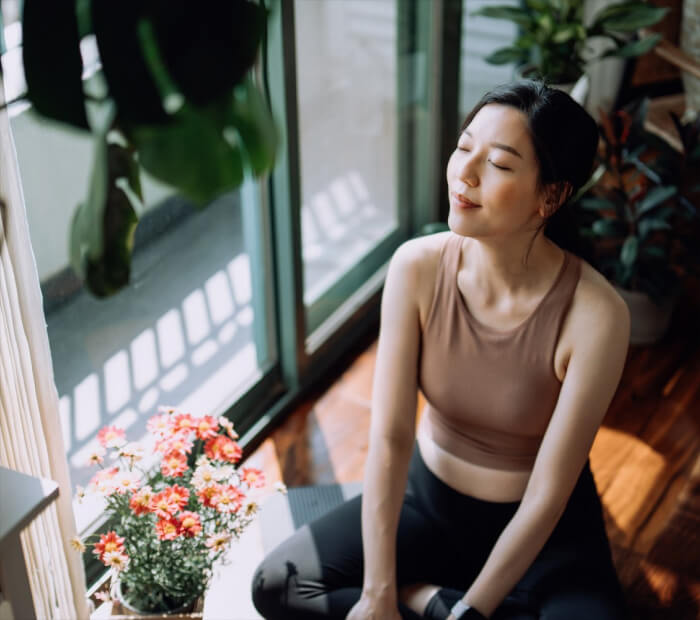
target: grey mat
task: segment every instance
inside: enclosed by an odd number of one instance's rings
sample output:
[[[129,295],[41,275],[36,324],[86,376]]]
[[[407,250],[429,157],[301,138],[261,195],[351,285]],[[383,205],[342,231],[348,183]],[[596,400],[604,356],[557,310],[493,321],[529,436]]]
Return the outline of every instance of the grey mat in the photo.
[[[354,483],[318,485],[290,488],[285,496],[280,494],[271,497],[265,502],[259,517],[259,521],[264,551],[269,551],[303,525],[321,516],[348,499],[353,497],[361,492],[361,482]]]

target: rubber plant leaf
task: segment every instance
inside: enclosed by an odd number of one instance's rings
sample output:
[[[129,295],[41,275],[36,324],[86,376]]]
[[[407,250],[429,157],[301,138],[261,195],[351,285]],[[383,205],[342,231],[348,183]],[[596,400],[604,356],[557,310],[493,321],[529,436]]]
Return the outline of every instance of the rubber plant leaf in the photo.
[[[651,231],[669,230],[673,227],[666,221],[661,219],[647,218],[640,221],[638,225],[638,230],[640,239],[646,238]]]
[[[628,267],[633,265],[637,258],[639,242],[636,236],[630,234],[625,240],[622,246],[620,254],[620,261]]]
[[[139,162],[143,168],[160,180],[179,190],[199,206],[204,206],[219,195],[239,186],[243,179],[242,161],[240,151],[232,146],[224,137],[224,128],[212,115],[185,103],[172,117],[172,122],[167,125],[135,126],[127,130],[129,139],[139,152]]]
[[[651,189],[637,205],[636,212],[638,217],[639,217],[649,212],[655,208],[661,205],[667,200],[677,194],[677,187],[673,186],[658,186]]]
[[[163,107],[161,95],[154,79],[144,59],[138,30],[138,26],[147,5],[143,0],[122,0],[118,2],[95,0],[91,4],[92,10],[91,17],[103,70],[110,95],[116,102],[118,120],[125,123],[165,123],[170,119]]]
[[[581,199],[579,203],[582,208],[589,210],[612,210],[616,208],[616,204],[608,199],[595,197],[586,197]]]
[[[104,132],[95,134],[95,149],[92,174],[87,200],[78,206],[72,221],[70,242],[71,262],[74,270],[84,282],[87,289],[98,297],[107,297],[121,290],[129,281],[134,235],[138,219],[135,206],[140,206],[141,192],[138,176],[138,167],[132,149],[116,143],[108,143]]]
[[[654,48],[662,38],[662,35],[658,34],[654,34],[639,40],[631,42],[619,48],[613,48],[602,55],[601,58],[610,57],[633,58],[645,54]]]
[[[74,2],[65,0],[61,1],[43,2],[39,0],[24,0],[22,27],[22,52],[25,77],[27,85],[27,96],[38,113],[46,117],[83,129],[89,129],[85,110],[82,83],[83,66],[79,47],[78,28]]]
[[[278,137],[274,122],[264,97],[249,75],[245,80],[234,89],[230,104],[227,120],[230,125],[224,129],[224,135],[235,148],[237,138],[242,140],[253,171],[257,175],[271,169],[274,163]],[[231,132],[231,128],[236,129],[237,135]]]
[[[622,227],[618,221],[605,218],[594,221],[591,227],[594,233],[599,236],[610,237],[615,237],[619,235]]]
[[[153,0],[149,15],[164,67],[186,100],[198,106],[202,106],[217,100],[241,82],[255,62],[266,18],[265,9],[258,4],[247,0],[202,0],[195,2],[184,0]]]

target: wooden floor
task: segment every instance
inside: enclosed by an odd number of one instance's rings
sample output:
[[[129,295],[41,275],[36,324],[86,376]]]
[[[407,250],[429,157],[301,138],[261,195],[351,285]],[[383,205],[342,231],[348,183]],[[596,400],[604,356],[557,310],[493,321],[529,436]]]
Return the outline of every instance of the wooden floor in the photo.
[[[663,341],[653,346],[631,346],[622,381],[590,453],[592,467],[604,507],[608,531],[619,576],[627,592],[633,619],[697,620],[700,616],[700,331],[697,324],[700,313],[700,292],[687,294],[676,309],[670,330]],[[360,353],[336,381],[308,399],[265,440],[249,460],[264,468],[270,481],[281,480],[289,486],[362,480],[367,449],[371,392],[376,342]]]

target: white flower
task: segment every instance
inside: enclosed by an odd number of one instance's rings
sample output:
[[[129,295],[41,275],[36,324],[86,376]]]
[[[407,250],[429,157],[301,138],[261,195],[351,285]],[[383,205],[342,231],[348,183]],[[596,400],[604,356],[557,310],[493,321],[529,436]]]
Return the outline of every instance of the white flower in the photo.
[[[215,551],[219,551],[225,547],[231,539],[231,534],[227,532],[221,532],[219,533],[215,533],[208,537],[206,542],[206,546]]]
[[[196,467],[207,465],[209,464],[209,460],[206,454],[201,454],[197,459],[195,463]]]
[[[228,480],[232,477],[235,472],[234,467],[229,465],[224,465],[216,468],[214,475],[216,480],[219,481]]]
[[[194,472],[191,480],[194,487],[198,490],[200,490],[216,481],[216,469],[208,464],[204,464],[197,467]]]
[[[280,481],[276,481],[273,486],[275,490],[285,495],[287,494],[287,489],[286,485],[282,482]]]
[[[239,438],[239,434],[234,431],[233,423],[224,416],[219,416],[218,421],[219,425],[225,430],[231,439],[235,439]]]
[[[105,565],[110,567],[117,572],[124,570],[128,565],[129,561],[129,557],[125,554],[119,551],[111,551],[105,553],[102,560]]]

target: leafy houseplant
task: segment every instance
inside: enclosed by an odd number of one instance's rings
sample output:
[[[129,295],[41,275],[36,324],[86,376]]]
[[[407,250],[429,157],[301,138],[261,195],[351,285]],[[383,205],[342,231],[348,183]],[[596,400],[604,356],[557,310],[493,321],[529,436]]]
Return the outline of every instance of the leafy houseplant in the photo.
[[[629,58],[641,55],[652,49],[660,39],[660,35],[655,34],[636,41],[629,41],[627,36],[641,28],[650,26],[661,20],[669,9],[656,7],[642,2],[629,1],[606,6],[597,13],[589,24],[585,24],[583,15],[584,5],[583,0],[524,0],[521,6],[485,6],[471,14],[513,21],[520,30],[513,44],[495,51],[484,59],[491,64],[502,64],[515,63],[521,70],[523,77],[540,78],[555,84],[565,84],[575,82],[584,72],[586,63],[591,60],[584,57],[586,43],[593,37],[605,37],[614,45],[609,49],[598,58],[613,56]]]
[[[160,413],[149,420],[148,428],[152,436],[150,448],[156,468],[150,469],[145,463],[146,446],[126,442],[124,431],[112,426],[104,428],[97,435],[102,448],[89,457],[91,462],[101,467],[88,485],[87,492],[103,497],[112,530],[84,540],[73,539],[73,547],[84,552],[88,544],[102,562],[111,569],[111,597],[120,594],[128,606],[144,612],[167,612],[192,603],[203,594],[211,577],[213,564],[252,521],[259,507],[250,493],[265,485],[262,471],[252,468],[236,468],[241,453],[232,424],[225,418],[197,417],[168,408],[161,408]],[[105,451],[112,450],[118,464],[108,467],[104,465]],[[87,491],[79,489],[78,497],[83,497]]]
[[[649,101],[645,99],[608,115],[601,114],[602,147],[599,151],[598,181],[578,202],[582,234],[592,240],[595,250],[593,261],[597,269],[621,288],[646,293],[655,304],[660,305],[676,295],[685,276],[700,274],[697,224],[700,183],[700,120],[684,124],[674,117],[683,145],[683,151],[679,153],[666,142],[643,129]]]
[[[206,206],[214,197],[240,186],[247,172],[258,176],[272,167],[278,138],[265,99],[250,76],[264,32],[267,14],[263,4],[247,0],[205,0],[195,3],[182,0],[148,0],[52,2],[24,0],[22,20],[23,39],[22,52],[27,89],[25,97],[39,115],[92,133],[94,140],[93,169],[85,201],[77,207],[71,226],[70,263],[92,294],[103,297],[113,294],[128,284],[135,229],[143,209],[140,176],[141,169],[178,190],[198,206]],[[84,66],[80,45],[96,48],[100,58],[97,66]]]

